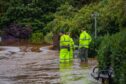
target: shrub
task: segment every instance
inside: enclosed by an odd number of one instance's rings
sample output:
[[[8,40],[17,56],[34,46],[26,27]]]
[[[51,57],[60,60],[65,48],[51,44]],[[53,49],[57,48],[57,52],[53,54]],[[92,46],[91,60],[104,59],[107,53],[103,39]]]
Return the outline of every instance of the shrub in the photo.
[[[111,45],[111,41],[110,43],[111,39],[109,35],[107,35],[105,36],[104,37],[100,45],[97,53],[98,53],[98,57],[96,58],[98,58],[99,66],[100,69],[108,69],[111,64],[111,50],[110,49]]]
[[[47,43],[52,44],[53,40],[52,37],[53,39],[53,33],[51,32],[49,33],[44,37],[44,41]]]
[[[126,40],[125,36],[126,38],[126,32],[125,34],[126,31],[125,30],[117,34],[112,36],[113,41],[112,39],[113,43],[111,50],[112,48],[112,68],[113,66],[115,76],[114,81],[118,84],[125,84],[126,78],[125,73],[126,75],[125,69],[126,71],[126,65],[125,67],[126,63],[125,61],[126,59],[126,42],[125,44]]]
[[[106,69],[111,66],[113,68],[114,74],[114,80],[115,84],[125,84],[126,79],[126,75],[124,74],[126,74],[125,69],[126,71],[126,61],[125,63],[126,57],[126,37],[125,39],[126,35],[126,30],[124,30],[111,36],[110,35],[106,35],[103,39],[103,40],[98,50],[98,56],[99,68],[102,69]]]
[[[44,42],[44,36],[42,32],[34,32],[36,33],[32,33],[32,35],[30,39],[31,42],[36,44],[40,44]]]

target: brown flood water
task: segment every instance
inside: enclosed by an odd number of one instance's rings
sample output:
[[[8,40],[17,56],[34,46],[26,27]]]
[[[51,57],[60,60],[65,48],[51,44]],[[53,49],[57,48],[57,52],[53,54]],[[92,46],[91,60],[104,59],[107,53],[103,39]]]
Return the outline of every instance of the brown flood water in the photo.
[[[89,59],[89,60],[88,64],[80,64],[78,60],[79,59],[74,59],[74,61],[70,63],[59,63],[58,51],[51,50],[47,49],[50,47],[48,46],[44,46],[44,47],[38,46],[20,46],[20,51],[14,52],[6,51],[6,49],[0,51],[0,84],[100,84],[91,77],[90,76],[91,68],[97,64],[97,61],[94,59]],[[15,47],[11,48],[8,49],[13,50]],[[39,49],[41,47],[40,51]]]

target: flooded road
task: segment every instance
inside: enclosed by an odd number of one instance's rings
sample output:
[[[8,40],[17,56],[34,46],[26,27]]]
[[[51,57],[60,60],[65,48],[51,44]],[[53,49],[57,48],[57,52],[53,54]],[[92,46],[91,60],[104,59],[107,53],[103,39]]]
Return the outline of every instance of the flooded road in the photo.
[[[100,84],[91,77],[90,76],[91,68],[98,63],[93,59],[89,59],[89,63],[87,64],[80,64],[78,60],[79,59],[74,59],[74,61],[70,63],[59,63],[58,56],[58,51],[48,50],[48,46],[45,47],[41,47],[39,52],[33,52],[30,50],[26,52],[27,51],[22,51],[22,48],[15,47],[12,49],[10,48],[2,48],[0,52],[0,84]],[[12,50],[16,48],[17,51],[13,52],[15,51]]]

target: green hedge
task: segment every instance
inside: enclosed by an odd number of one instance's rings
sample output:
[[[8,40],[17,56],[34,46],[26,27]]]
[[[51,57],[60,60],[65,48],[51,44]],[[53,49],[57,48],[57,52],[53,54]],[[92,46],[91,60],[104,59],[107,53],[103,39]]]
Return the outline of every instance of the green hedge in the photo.
[[[125,44],[126,40],[126,32],[125,34],[126,31],[122,31],[124,32],[121,32],[117,34],[112,36],[113,44],[111,51],[112,49],[112,65],[114,70],[115,76],[115,82],[119,84],[125,84],[126,82],[125,83],[126,79],[126,76],[125,78],[126,70],[125,72],[126,68],[125,66],[126,64],[126,42]]]
[[[125,44],[126,40],[126,30],[122,31],[118,33],[111,36],[110,35],[106,35],[102,41],[102,42],[99,48],[98,52],[98,56],[99,68],[102,69],[107,69],[110,65],[113,69],[114,73],[114,80],[115,84],[125,84],[126,78],[126,70],[125,72],[126,68],[126,42]]]
[[[111,65],[111,49],[110,51],[111,44],[111,40],[110,35],[105,35],[107,36],[104,36],[102,41],[98,49],[97,54],[98,52],[98,56],[97,59],[98,57],[99,67],[101,69],[106,69],[110,67],[107,67]]]

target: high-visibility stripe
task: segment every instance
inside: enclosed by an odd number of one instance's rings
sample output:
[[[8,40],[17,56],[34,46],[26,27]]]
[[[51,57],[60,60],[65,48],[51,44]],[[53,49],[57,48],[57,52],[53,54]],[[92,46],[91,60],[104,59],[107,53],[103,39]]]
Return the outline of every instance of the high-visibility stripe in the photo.
[[[59,59],[62,60],[70,60],[68,59]]]

